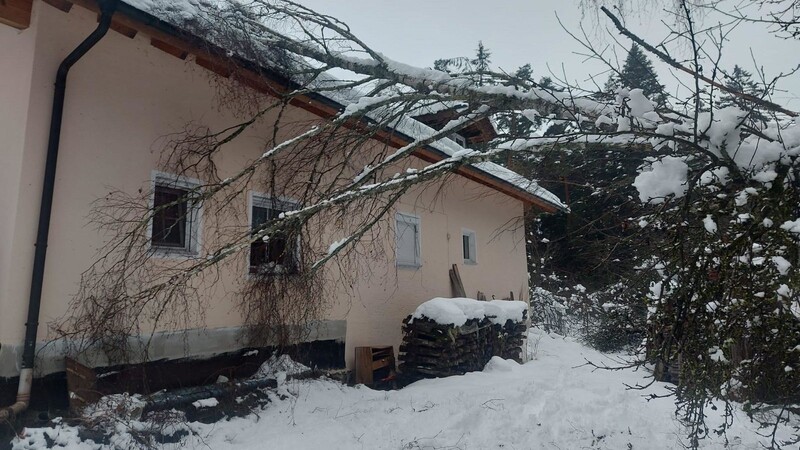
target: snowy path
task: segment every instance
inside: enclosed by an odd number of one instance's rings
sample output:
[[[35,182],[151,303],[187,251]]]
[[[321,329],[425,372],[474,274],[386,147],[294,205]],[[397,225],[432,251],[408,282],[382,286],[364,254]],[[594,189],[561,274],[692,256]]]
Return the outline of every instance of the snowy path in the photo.
[[[380,392],[361,387],[348,387],[329,381],[290,382],[286,386],[292,394],[288,399],[271,403],[256,415],[208,425],[196,423],[190,425],[197,434],[184,442],[188,447],[218,449],[523,449],[667,449],[680,448],[681,428],[673,418],[673,405],[670,398],[646,402],[643,392],[626,390],[623,385],[643,382],[645,373],[630,371],[595,371],[583,365],[585,356],[595,362],[609,361],[605,356],[570,340],[533,331],[532,341],[539,340],[536,359],[522,366],[509,361],[493,360],[485,371],[462,376],[418,382],[400,391]],[[759,448],[753,427],[741,413],[727,448],[740,449]],[[723,448],[724,440],[704,442],[704,448]],[[647,393],[666,393],[663,384],[648,389]],[[17,443],[19,448],[30,448],[24,444],[39,440],[32,438]],[[84,443],[73,448],[92,448]]]

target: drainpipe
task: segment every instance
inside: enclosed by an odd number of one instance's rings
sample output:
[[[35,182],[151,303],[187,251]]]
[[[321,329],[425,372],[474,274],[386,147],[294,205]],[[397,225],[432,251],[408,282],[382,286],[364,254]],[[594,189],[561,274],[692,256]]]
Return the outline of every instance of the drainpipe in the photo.
[[[59,147],[67,78],[70,68],[90,50],[107,32],[111,23],[112,16],[116,8],[117,0],[98,0],[101,16],[98,27],[62,61],[58,69],[55,81],[55,87],[43,184],[30,292],[23,355],[16,403],[0,410],[0,422],[12,419],[27,408],[30,402],[35,354],[35,347],[37,334],[51,213],[55,182],[57,158]]]

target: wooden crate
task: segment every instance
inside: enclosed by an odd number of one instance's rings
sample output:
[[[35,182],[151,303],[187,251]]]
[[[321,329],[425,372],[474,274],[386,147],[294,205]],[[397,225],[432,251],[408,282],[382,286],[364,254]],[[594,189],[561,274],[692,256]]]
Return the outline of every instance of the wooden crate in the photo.
[[[376,381],[375,376],[376,372],[384,372],[395,373],[395,361],[394,350],[392,346],[377,346],[375,347],[355,347],[355,383],[360,384],[371,385]]]
[[[97,388],[97,375],[92,369],[68,357],[65,358],[69,401],[70,410],[74,411],[78,411],[88,404],[96,402],[103,395]]]

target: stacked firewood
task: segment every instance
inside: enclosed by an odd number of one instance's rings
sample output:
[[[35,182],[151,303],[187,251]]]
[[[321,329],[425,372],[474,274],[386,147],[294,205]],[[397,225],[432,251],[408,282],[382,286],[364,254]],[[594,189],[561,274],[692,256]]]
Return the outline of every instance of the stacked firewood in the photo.
[[[437,377],[443,377],[481,370],[492,357],[496,356],[521,362],[523,337],[526,331],[525,321],[520,323],[509,320],[503,325],[492,323],[491,318],[471,319],[461,326],[439,324],[427,318],[416,318],[412,320],[412,315],[403,320],[404,340],[399,350],[401,363],[398,368],[404,376],[411,379]]]

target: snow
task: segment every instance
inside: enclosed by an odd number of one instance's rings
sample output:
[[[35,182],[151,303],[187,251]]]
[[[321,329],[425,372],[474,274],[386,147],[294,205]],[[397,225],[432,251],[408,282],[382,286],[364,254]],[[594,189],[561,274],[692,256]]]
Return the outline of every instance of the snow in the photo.
[[[336,241],[330,244],[327,254],[330,255],[334,254],[341,247],[347,242],[350,237],[346,237]]]
[[[729,178],[729,169],[726,167],[721,167],[716,169],[707,171],[702,174],[701,173],[700,182],[701,185],[708,185],[713,183],[717,183],[722,185],[726,184]]]
[[[126,418],[137,417],[141,412],[145,405],[141,396],[137,394],[131,395],[127,393],[104,395],[99,401],[86,407],[80,412],[83,419],[93,423],[102,422],[107,420],[111,417]]]
[[[511,372],[517,369],[521,365],[515,361],[511,360],[507,360],[497,356],[493,356],[487,363],[484,368],[483,372],[486,373]]]
[[[560,208],[567,209],[566,205],[562,203],[559,197],[538,185],[538,183],[522,176],[511,170],[498,164],[490,162],[481,162],[472,165],[484,172],[508,182],[513,185],[522,189]]]
[[[771,260],[781,275],[787,275],[791,266],[791,264],[788,260],[781,256],[772,256]]]
[[[716,223],[713,219],[711,215],[707,215],[703,220],[704,225],[705,229],[707,232],[712,234],[716,233],[716,232],[718,228]]]
[[[633,117],[642,118],[647,118],[648,114],[655,111],[654,105],[644,94],[642,89],[636,88],[637,89],[631,89],[629,93],[623,89],[627,94],[629,99],[628,104],[630,108],[630,113]]]
[[[279,355],[273,354],[269,359],[264,362],[253,376],[253,378],[267,378],[276,379],[281,377],[281,374],[288,375],[297,375],[311,370],[312,369],[302,364],[291,359],[291,357],[285,354]]]
[[[682,197],[686,192],[688,188],[687,183],[687,179],[689,167],[683,159],[678,157],[667,156],[659,160],[651,162],[650,171],[640,173],[635,179],[633,184],[639,192],[641,202],[660,203],[664,202],[664,197],[671,195],[678,197]]]
[[[767,183],[771,182],[777,178],[777,173],[771,169],[768,169],[755,173],[752,177],[753,180],[758,181],[762,183]]]
[[[207,424],[193,422],[185,425],[193,434],[180,442],[188,448],[237,449],[285,448],[302,449],[422,449],[445,448],[476,449],[650,449],[654,450],[681,449],[685,431],[675,418],[673,398],[647,398],[651,395],[668,395],[668,384],[656,383],[642,391],[625,388],[650,382],[645,370],[624,369],[617,371],[598,370],[585,364],[587,360],[600,364],[616,365],[616,361],[571,339],[533,329],[529,335],[529,362],[523,365],[497,358],[490,360],[483,371],[452,377],[419,381],[401,390],[377,391],[362,386],[350,387],[325,379],[287,382],[289,397],[271,396],[271,401],[248,416]],[[55,424],[45,428],[28,428],[12,442],[14,450],[47,448],[46,436],[69,450],[107,449],[88,441],[79,441],[76,428]],[[702,449],[741,450],[759,448],[770,441],[757,435],[757,425],[750,423],[738,404],[733,404],[735,420],[726,437],[712,434],[700,443]],[[717,404],[717,410],[705,409],[712,426],[720,424],[723,405]],[[119,443],[131,442],[129,427],[121,427],[112,438]],[[787,438],[787,430],[779,429],[779,438]],[[163,448],[176,448],[175,443]]]
[[[727,362],[727,358],[724,356],[724,352],[719,347],[715,346],[716,347],[712,347],[709,351],[710,357],[712,361],[721,362]]]
[[[435,298],[421,304],[412,315],[412,320],[426,318],[432,320],[438,324],[460,326],[464,325],[468,320],[488,318],[493,323],[503,325],[509,320],[521,323],[524,319],[524,312],[528,310],[526,302],[505,300],[480,301],[467,298]]]
[[[192,403],[193,406],[197,409],[212,407],[216,407],[219,403],[218,399],[211,397],[213,398],[210,398],[198,400]]]
[[[785,221],[780,227],[780,228],[789,232],[794,233],[800,234],[800,218],[797,219],[793,221]]]

